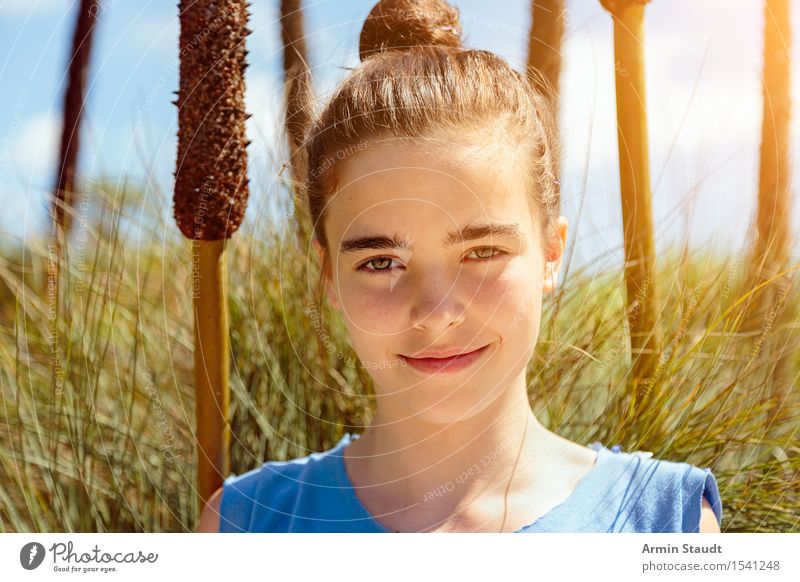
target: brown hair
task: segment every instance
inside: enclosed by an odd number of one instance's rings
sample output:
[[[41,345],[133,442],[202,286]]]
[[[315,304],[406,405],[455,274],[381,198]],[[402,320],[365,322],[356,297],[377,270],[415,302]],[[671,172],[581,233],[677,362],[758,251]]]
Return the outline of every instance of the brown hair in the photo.
[[[327,252],[328,246],[323,227],[325,203],[336,187],[335,164],[370,138],[387,135],[402,138],[422,138],[443,131],[486,127],[500,123],[513,142],[525,146],[527,175],[543,229],[548,232],[558,217],[560,202],[559,184],[555,178],[558,160],[558,142],[548,100],[523,76],[509,66],[505,60],[489,51],[462,49],[458,11],[443,0],[381,0],[370,12],[361,31],[359,50],[362,62],[341,84],[310,128],[306,144],[308,171],[305,187],[305,195],[316,238]]]

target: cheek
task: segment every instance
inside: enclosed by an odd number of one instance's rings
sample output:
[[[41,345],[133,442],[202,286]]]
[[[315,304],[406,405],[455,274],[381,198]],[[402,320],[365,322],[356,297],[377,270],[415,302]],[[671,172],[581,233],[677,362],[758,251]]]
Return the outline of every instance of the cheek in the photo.
[[[488,326],[503,334],[520,332],[537,325],[541,309],[541,281],[536,278],[533,271],[522,261],[509,264],[503,272],[491,279],[487,278],[473,282],[471,286],[470,297],[474,296],[472,305],[486,320]]]
[[[352,335],[382,336],[402,332],[402,315],[408,304],[408,296],[399,279],[394,279],[389,275],[363,275],[349,278],[341,283],[339,295],[344,318]]]
[[[513,307],[513,314],[508,322],[508,328],[520,342],[528,345],[537,339],[539,331],[541,318],[541,294],[533,297],[529,294],[521,298]]]

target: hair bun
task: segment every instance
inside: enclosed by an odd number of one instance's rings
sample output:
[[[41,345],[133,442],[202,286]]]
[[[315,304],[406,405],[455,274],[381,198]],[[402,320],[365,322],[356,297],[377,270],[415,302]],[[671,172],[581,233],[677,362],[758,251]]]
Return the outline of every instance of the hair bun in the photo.
[[[361,32],[359,46],[359,55],[362,62],[375,53],[392,50],[407,50],[420,47],[433,46],[460,47],[462,30],[457,9],[444,0],[381,0],[372,9],[366,19]]]

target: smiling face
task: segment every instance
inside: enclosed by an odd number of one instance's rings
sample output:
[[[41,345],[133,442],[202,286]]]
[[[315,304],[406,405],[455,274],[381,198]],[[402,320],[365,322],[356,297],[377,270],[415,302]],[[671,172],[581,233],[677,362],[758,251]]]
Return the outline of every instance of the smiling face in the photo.
[[[554,238],[542,245],[539,218],[521,177],[522,157],[508,155],[508,149],[477,143],[412,142],[393,139],[377,140],[336,167],[337,189],[328,201],[324,226],[331,254],[331,270],[326,278],[329,302],[342,312],[354,350],[374,381],[380,416],[397,420],[410,416],[438,423],[449,423],[475,415],[508,389],[524,387],[525,371],[538,337],[543,293],[553,290],[566,237],[566,220],[560,217]],[[422,359],[424,355],[467,352],[486,347],[479,354],[454,360],[442,369],[442,360]],[[324,252],[314,240],[320,259]]]

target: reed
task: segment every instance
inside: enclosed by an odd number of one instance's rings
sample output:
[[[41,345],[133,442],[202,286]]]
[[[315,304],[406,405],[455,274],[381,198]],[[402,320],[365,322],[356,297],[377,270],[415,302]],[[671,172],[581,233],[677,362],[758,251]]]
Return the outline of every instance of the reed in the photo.
[[[756,216],[756,235],[753,240],[750,267],[743,289],[759,289],[750,299],[742,327],[749,331],[759,331],[765,320],[789,324],[798,316],[786,305],[786,297],[797,289],[796,274],[790,271],[785,274],[791,261],[790,250],[792,239],[790,210],[792,205],[790,139],[792,99],[791,94],[791,48],[792,40],[789,0],[764,0],[763,94],[758,197]],[[778,335],[766,348],[777,354],[772,385],[775,399],[780,400],[780,395],[792,389],[793,381],[787,353],[781,344],[781,339]]]
[[[601,4],[612,14],[614,25],[615,84],[616,90],[620,188],[622,207],[624,250],[626,270],[626,299],[630,324],[630,338],[633,374],[630,380],[632,399],[628,408],[623,412],[624,418],[630,419],[637,416],[649,406],[652,390],[652,376],[656,369],[662,341],[658,324],[659,300],[658,279],[655,275],[655,252],[652,213],[646,108],[644,48],[644,10],[648,0],[601,0]]]
[[[192,242],[191,263],[193,267],[192,290],[195,328],[194,357],[197,418],[196,425],[198,451],[197,490],[201,506],[222,483],[229,471],[230,432],[227,418],[229,406],[229,345],[227,313],[225,243],[239,227],[244,217],[249,193],[247,170],[246,112],[244,107],[247,27],[249,13],[244,0],[182,0],[179,5],[180,33],[180,87],[175,103],[178,108],[178,147],[175,177],[174,216],[181,233]]]
[[[291,170],[291,187],[294,203],[294,219],[299,243],[303,246],[309,247],[313,228],[306,204],[304,204],[302,187],[307,171],[305,155],[305,134],[309,127],[314,109],[314,98],[312,77],[305,38],[302,2],[298,0],[281,0],[281,34],[283,45],[283,64],[285,95],[285,127],[290,153],[289,166]]]
[[[53,321],[47,303],[30,290],[37,272],[29,264],[47,259],[44,244],[8,250],[0,267],[0,391],[4,408],[0,420],[0,528],[4,531],[194,531],[198,515],[194,491],[196,470],[194,350],[191,245],[166,219],[154,202],[159,194],[128,185],[122,188],[97,181],[92,194],[94,213],[83,258],[72,243],[64,272],[65,307]],[[800,507],[800,456],[796,435],[800,414],[798,391],[788,392],[781,401],[767,400],[775,354],[754,348],[759,337],[739,329],[747,296],[738,292],[746,267],[737,257],[672,252],[661,260],[656,274],[665,284],[665,299],[675,308],[661,314],[666,342],[655,377],[651,405],[642,416],[621,420],[632,398],[627,386],[631,372],[623,269],[596,274],[573,264],[556,297],[548,298],[544,306],[540,339],[529,367],[529,393],[536,415],[551,429],[584,445],[594,440],[631,450],[648,450],[662,458],[711,467],[718,478],[725,510],[723,531],[797,532]],[[317,270],[296,243],[288,212],[270,221],[245,222],[227,245],[229,284],[231,471],[237,473],[259,466],[264,460],[284,460],[331,447],[345,430],[359,432],[371,419],[373,394],[369,378],[350,348],[339,312],[318,304],[308,282],[316,280]],[[793,377],[800,373],[800,335],[795,324],[767,328],[764,343],[783,333]],[[61,335],[60,376],[54,375],[51,328],[54,324]],[[145,211],[141,237],[126,236],[125,225]],[[330,354],[328,367],[316,356],[320,347]],[[321,331],[319,316],[330,318],[330,332]],[[280,198],[288,209],[292,198],[287,190]],[[795,294],[787,299],[795,309],[800,299]],[[773,405],[779,412],[768,420]]]
[[[558,119],[561,68],[565,13],[564,0],[531,0],[531,9],[532,23],[529,37],[527,67],[527,74],[538,91],[551,97],[553,104],[554,117]]]
[[[72,219],[67,209],[71,209],[75,206],[76,178],[76,171],[81,142],[81,129],[85,111],[86,91],[95,30],[99,12],[98,0],[81,0],[77,9],[70,56],[67,67],[67,84],[63,95],[62,110],[62,123],[54,200],[51,209],[55,232],[57,226],[63,228],[66,235],[71,231]]]

